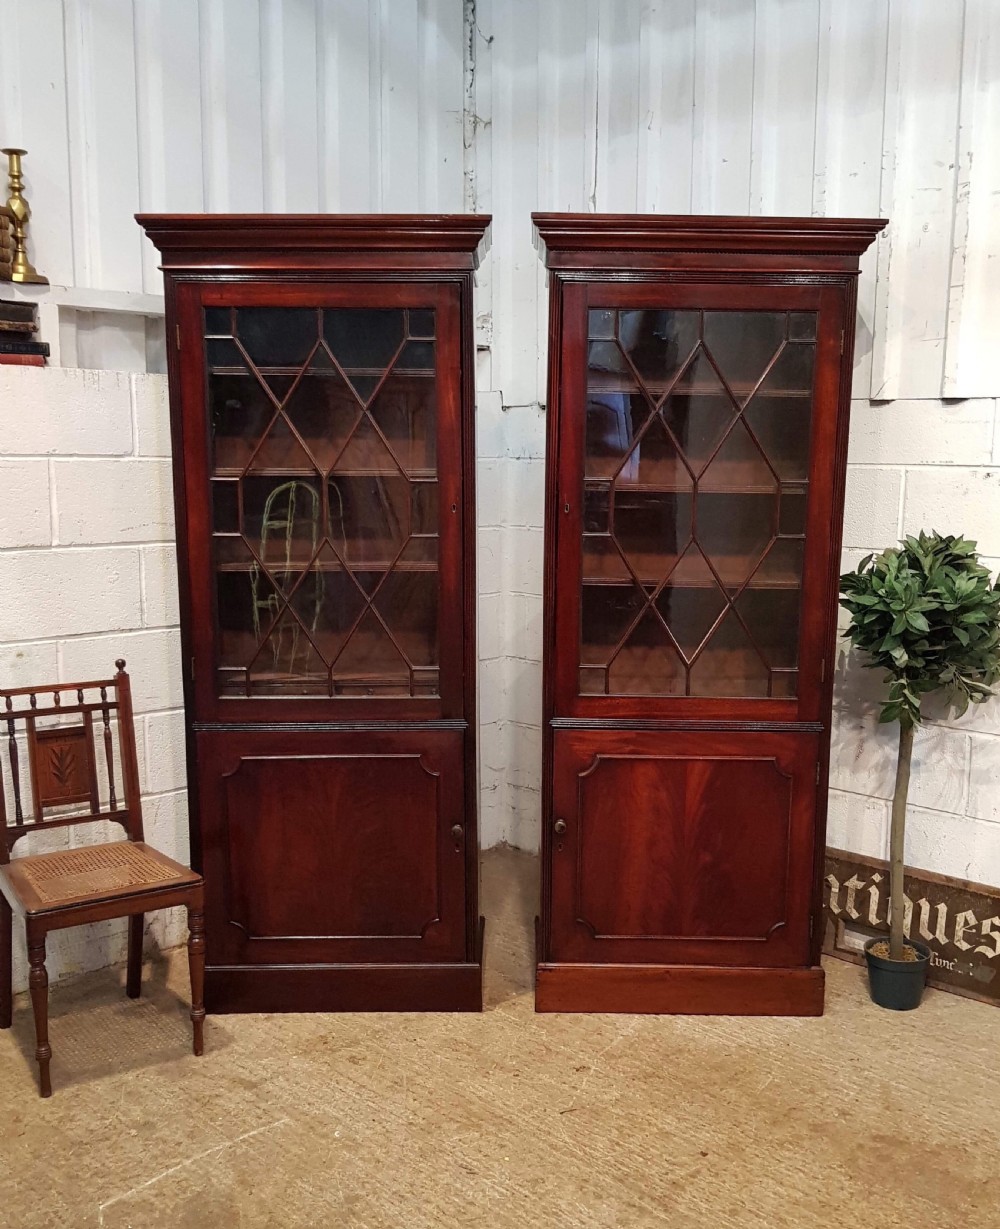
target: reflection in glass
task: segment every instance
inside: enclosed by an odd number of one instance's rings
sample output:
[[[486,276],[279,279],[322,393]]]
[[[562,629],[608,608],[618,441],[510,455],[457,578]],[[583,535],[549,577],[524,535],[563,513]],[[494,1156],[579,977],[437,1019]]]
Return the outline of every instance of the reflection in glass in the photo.
[[[206,308],[205,318],[211,451],[212,508],[220,689],[223,695],[327,696],[436,695],[438,687],[438,487],[436,479],[435,314],[431,309]]]
[[[794,698],[797,687],[797,648],[807,500],[817,316],[815,312],[622,310],[595,308],[589,312],[582,558],[580,689],[584,695],[621,694]]]

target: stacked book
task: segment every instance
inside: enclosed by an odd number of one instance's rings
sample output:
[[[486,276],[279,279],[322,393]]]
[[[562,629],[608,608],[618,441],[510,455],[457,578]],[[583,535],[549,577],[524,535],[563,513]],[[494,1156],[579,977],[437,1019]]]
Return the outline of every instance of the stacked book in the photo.
[[[50,350],[49,344],[37,340],[38,325],[36,316],[37,310],[35,304],[0,299],[0,364],[34,366],[43,366]]]
[[[13,245],[12,225],[13,219],[5,206],[0,205],[0,281],[10,281],[12,277]]]

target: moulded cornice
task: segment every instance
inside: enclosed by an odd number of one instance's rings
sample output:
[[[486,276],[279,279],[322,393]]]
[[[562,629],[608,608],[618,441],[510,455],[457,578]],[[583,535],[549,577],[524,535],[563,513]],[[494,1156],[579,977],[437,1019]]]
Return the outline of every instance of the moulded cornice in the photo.
[[[162,255],[164,269],[211,263],[204,258],[211,254],[213,263],[280,268],[286,260],[289,267],[302,268],[302,256],[349,255],[362,258],[395,253],[424,256],[423,265],[476,268],[487,247],[490,215],[342,214],[205,214],[136,214],[136,219]]]
[[[784,254],[861,256],[888,222],[880,218],[802,218],[747,216],[534,213],[532,217],[536,242],[548,258],[557,253],[623,253],[623,265],[627,263],[627,253],[740,253],[748,255],[779,255]]]

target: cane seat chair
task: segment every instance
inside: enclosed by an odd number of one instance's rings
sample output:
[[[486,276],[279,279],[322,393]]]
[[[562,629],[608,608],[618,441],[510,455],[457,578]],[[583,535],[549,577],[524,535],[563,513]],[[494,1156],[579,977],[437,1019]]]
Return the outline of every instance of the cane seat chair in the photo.
[[[6,732],[9,779],[0,771],[0,1029],[12,1024],[12,908],[24,919],[30,968],[29,985],[35,1025],[41,1096],[51,1096],[46,939],[50,931],[121,917],[129,917],[126,989],[131,999],[140,996],[144,913],[175,906],[187,907],[194,1054],[203,1054],[204,914],[202,877],[144,843],[130,684],[124,660],[117,660],[118,674],[107,680],[0,691],[0,736]],[[110,820],[122,825],[126,838],[13,858],[14,847],[22,837],[49,830]]]

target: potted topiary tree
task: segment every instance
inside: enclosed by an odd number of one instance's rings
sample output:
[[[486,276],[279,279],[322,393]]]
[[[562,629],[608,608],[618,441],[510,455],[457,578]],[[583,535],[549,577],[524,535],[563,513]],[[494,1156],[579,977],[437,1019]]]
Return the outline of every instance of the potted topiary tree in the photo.
[[[921,723],[921,696],[941,689],[959,714],[992,696],[991,686],[1000,678],[1000,579],[993,585],[988,570],[979,564],[976,543],[952,536],[920,533],[876,557],[868,555],[854,571],[841,576],[842,604],[852,616],[844,635],[869,658],[864,664],[887,672],[888,692],[878,720],[899,723],[899,744],[891,818],[890,855],[890,939],[872,939],[865,946],[871,996],[878,1005],[898,1010],[917,1008],[922,996],[930,954],[926,945],[904,936],[904,847],[906,808],[915,727]]]

